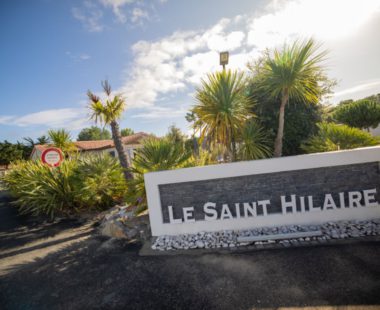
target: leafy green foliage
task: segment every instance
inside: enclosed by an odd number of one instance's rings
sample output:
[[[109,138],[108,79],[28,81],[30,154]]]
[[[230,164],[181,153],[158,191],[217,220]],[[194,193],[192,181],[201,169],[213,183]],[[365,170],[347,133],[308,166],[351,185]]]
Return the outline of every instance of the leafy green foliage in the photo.
[[[25,146],[19,143],[14,144],[9,142],[6,139],[4,142],[0,142],[0,165],[8,165],[13,161],[19,160],[24,158],[25,154]]]
[[[41,214],[45,214],[52,217],[57,213],[64,213],[69,214],[75,210],[74,191],[70,180],[76,161],[65,160],[60,167],[53,169],[43,164],[39,161],[24,161],[16,162],[11,168],[10,172],[4,176],[4,181],[7,187],[13,196],[17,198],[15,203],[20,209],[22,213],[31,213],[35,215]]]
[[[312,135],[316,133],[318,129],[316,124],[326,119],[330,118],[329,113],[330,108],[314,101],[307,101],[307,97],[301,100],[296,98],[290,98],[284,110],[284,118],[282,155],[295,155],[304,153],[300,146],[304,140],[308,139]],[[269,56],[268,52],[256,61],[248,64],[251,74],[249,80],[249,86],[248,90],[249,96],[253,103],[253,111],[256,115],[264,129],[268,134],[270,139],[275,140],[279,130],[280,109],[282,98],[281,93],[274,97],[270,93],[269,88],[266,88],[266,74],[263,74],[263,68]],[[336,85],[336,81],[328,78],[323,71],[316,70],[315,77],[317,89],[313,90],[318,93],[318,98],[326,97],[332,92],[332,88]]]
[[[86,128],[82,129],[78,135],[77,141],[86,141],[103,140],[107,140],[111,139],[111,134],[108,130],[104,128],[100,128],[95,126],[91,126],[90,128]]]
[[[372,101],[377,103],[380,104],[380,93],[376,94],[363,98],[366,100]]]
[[[185,134],[184,135],[180,129],[174,125],[171,125],[168,130],[168,132],[165,137],[167,139],[173,143],[185,143],[186,139],[187,138]]]
[[[50,143],[50,138],[48,136],[44,135],[43,135],[39,137],[38,137],[36,141],[36,144],[41,144],[41,145]]]
[[[105,209],[110,207],[115,203],[121,203],[125,197],[126,187],[126,182],[124,178],[123,172],[117,160],[106,153],[100,153],[100,154],[82,157],[79,161],[78,166],[74,168],[73,175],[73,183],[75,190],[75,199],[81,208],[88,208]]]
[[[9,172],[4,177],[5,185],[16,199],[15,203],[23,213],[41,214],[45,214],[53,217],[57,214],[70,214],[85,209],[89,209],[93,208],[100,209],[108,208],[121,201],[125,195],[126,185],[120,165],[106,153],[102,155],[95,155],[77,159],[65,159],[59,167],[53,168],[47,166],[38,161],[18,161],[13,164]]]
[[[268,138],[268,136],[262,127],[254,120],[249,120],[245,125],[240,137],[238,149],[238,158],[241,160],[250,160],[261,159],[270,157],[272,151],[270,146],[269,148],[270,141]]]
[[[244,74],[237,71],[225,70],[207,75],[207,80],[202,80],[202,86],[196,90],[196,98],[197,104],[192,108],[193,116],[195,120],[194,127],[200,131],[201,140],[206,138],[212,144],[222,144],[230,153],[233,161],[236,154],[235,155],[235,144],[239,133],[244,126],[245,121],[253,116],[251,107],[251,103],[245,94],[246,81]]]
[[[295,100],[313,103],[317,103],[320,99],[321,91],[318,81],[322,70],[320,63],[326,58],[327,51],[318,52],[320,46],[312,39],[303,42],[296,40],[293,44],[289,45],[285,44],[281,50],[274,49],[272,53],[268,53],[264,60],[260,69],[261,78],[263,83],[259,85],[262,89],[264,93],[268,94],[272,98],[278,98],[278,96],[283,96],[284,92],[288,92],[289,98]]]
[[[121,136],[124,137],[132,135],[135,133],[134,130],[133,130],[130,128],[125,128],[121,130]]]
[[[31,148],[31,149],[37,144],[41,144],[41,145],[50,143],[50,138],[44,134],[36,139],[36,141],[33,140],[33,138],[29,137],[22,138],[27,142],[27,146],[30,146]]]
[[[335,110],[333,114],[333,118],[339,122],[348,125],[352,127],[356,127],[361,129],[365,129],[374,128],[378,126],[380,122],[380,103],[364,99],[353,102],[344,104],[340,104]]]
[[[118,120],[122,115],[125,109],[125,102],[124,98],[120,95],[116,95],[111,98],[111,89],[110,85],[107,80],[101,83],[103,88],[107,96],[106,101],[102,102],[99,97],[94,94],[89,90],[87,94],[90,100],[90,104],[89,107],[92,113],[91,118],[98,122],[103,123],[109,125],[114,121]]]
[[[318,130],[317,123],[321,122],[324,118],[325,112],[324,107],[320,104],[311,104],[300,102],[292,102],[287,107],[285,111],[285,119],[287,120],[284,125],[283,149],[281,153],[285,156],[303,154],[304,150],[301,148],[301,144],[311,136],[315,134]],[[253,110],[265,132],[267,133],[269,140],[274,141],[276,134],[276,129],[278,126],[278,103],[274,100],[267,98],[259,93],[255,93],[256,103],[254,106]]]
[[[128,162],[127,157],[124,150],[121,138],[118,121],[121,117],[125,109],[125,102],[124,98],[120,95],[116,95],[111,98],[111,87],[107,80],[101,83],[107,98],[102,102],[99,97],[94,94],[89,90],[87,94],[90,101],[89,108],[91,112],[91,119],[95,119],[95,122],[100,122],[106,125],[110,125],[111,127],[112,137],[118,154],[118,158],[122,167],[124,171],[124,175],[126,180],[132,178],[132,176],[128,170]]]
[[[318,126],[319,130],[317,134],[308,139],[301,147],[308,153],[332,151],[357,148],[359,147],[372,146],[380,144],[380,140],[368,133],[359,129],[350,127],[346,125],[341,125],[333,123],[319,123]]]
[[[218,147],[221,148],[224,146],[219,145],[210,150],[207,150],[200,148],[196,156],[193,155],[189,160],[188,165],[189,167],[196,166],[204,166],[209,165],[218,164],[218,158],[219,154],[223,153],[223,150],[218,149]]]
[[[48,131],[48,133],[49,137],[55,147],[59,148],[63,151],[61,152],[68,153],[73,152],[77,149],[76,148],[74,144],[71,140],[71,136],[69,132],[65,129],[61,129],[53,130],[52,129]]]
[[[141,148],[137,149],[132,166],[130,169],[134,175],[134,179],[128,182],[127,200],[130,204],[138,206],[139,211],[146,209],[147,204],[146,199],[146,195],[144,181],[144,173],[165,170],[169,170],[184,167],[189,165],[189,161],[191,154],[183,145],[184,144],[174,143],[167,139],[148,138],[144,140]]]
[[[274,146],[274,156],[277,157],[281,156],[283,151],[283,142],[286,106],[293,101],[314,104],[318,103],[322,95],[326,93],[325,83],[320,83],[327,80],[321,64],[327,53],[326,51],[319,52],[319,45],[312,39],[305,41],[296,41],[290,45],[285,44],[281,50],[267,51],[261,59],[255,63],[249,66],[253,74],[254,83],[259,92],[274,100],[279,102],[278,109],[278,124]]]

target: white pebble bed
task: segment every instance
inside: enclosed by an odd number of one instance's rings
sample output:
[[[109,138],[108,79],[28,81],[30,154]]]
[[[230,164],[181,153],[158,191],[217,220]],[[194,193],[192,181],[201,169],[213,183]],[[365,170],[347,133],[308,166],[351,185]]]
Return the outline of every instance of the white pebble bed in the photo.
[[[163,236],[157,237],[152,246],[152,250],[159,250],[163,251],[167,250],[192,249],[198,248],[202,249],[229,248],[233,248],[253,244],[258,245],[279,243],[285,246],[290,246],[299,244],[299,242],[305,243],[315,241],[323,242],[330,239],[344,239],[380,235],[380,219],[376,219],[365,221],[348,221],[330,222],[320,225],[295,225],[275,227],[256,228],[247,230],[243,230],[237,231],[227,230],[215,232],[200,232],[196,234],[185,234],[173,236]],[[318,231],[322,231],[322,236],[280,240],[276,241],[272,240],[262,241],[257,241],[253,243],[241,242],[236,241],[238,237],[259,236],[303,232]]]

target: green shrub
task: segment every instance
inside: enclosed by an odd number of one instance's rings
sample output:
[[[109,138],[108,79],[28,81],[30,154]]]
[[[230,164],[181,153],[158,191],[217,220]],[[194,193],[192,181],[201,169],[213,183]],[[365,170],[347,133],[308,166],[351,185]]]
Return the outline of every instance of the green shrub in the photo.
[[[15,202],[19,207],[22,213],[31,213],[35,215],[44,214],[54,217],[55,213],[70,213],[76,210],[73,187],[69,179],[72,177],[73,169],[76,164],[75,161],[66,160],[57,168],[50,168],[40,162],[30,161],[20,161],[12,164],[10,172],[5,175],[4,180],[7,187],[13,196],[17,199]]]
[[[137,149],[133,163],[130,169],[134,176],[134,179],[128,181],[127,196],[127,202],[138,207],[138,212],[145,210],[147,206],[146,195],[144,180],[144,173],[163,170],[168,170],[185,167],[192,165],[190,160],[191,152],[185,148],[184,143],[174,143],[168,139],[163,139],[149,138],[144,140],[142,148]]]
[[[79,159],[78,165],[74,168],[73,175],[73,183],[75,190],[75,199],[77,204],[84,208],[106,209],[116,203],[121,203],[125,197],[126,187],[126,183],[121,166],[115,158],[103,153],[102,154],[87,156]]]
[[[366,132],[359,129],[350,127],[346,125],[341,125],[333,123],[319,123],[318,126],[319,130],[317,134],[308,139],[301,147],[308,153],[322,152],[356,148],[361,147],[378,145],[380,141],[379,139]]]
[[[340,104],[335,110],[333,114],[333,118],[338,121],[352,127],[356,127],[361,129],[365,129],[374,128],[378,126],[380,122],[380,104],[376,102],[364,99],[345,104]]]
[[[57,214],[71,214],[86,209],[104,209],[122,201],[126,191],[126,184],[121,167],[116,160],[112,158],[107,154],[101,154],[78,158],[66,159],[58,168],[51,168],[38,161],[20,161],[12,164],[10,172],[4,178],[4,182],[11,193],[16,199],[15,203],[20,209],[22,213],[45,214],[53,217]]]

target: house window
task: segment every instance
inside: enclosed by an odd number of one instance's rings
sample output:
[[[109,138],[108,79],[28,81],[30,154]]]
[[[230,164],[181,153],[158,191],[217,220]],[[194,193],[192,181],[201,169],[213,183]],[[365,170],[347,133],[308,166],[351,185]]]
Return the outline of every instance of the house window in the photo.
[[[115,151],[111,151],[109,152],[110,156],[115,158]]]

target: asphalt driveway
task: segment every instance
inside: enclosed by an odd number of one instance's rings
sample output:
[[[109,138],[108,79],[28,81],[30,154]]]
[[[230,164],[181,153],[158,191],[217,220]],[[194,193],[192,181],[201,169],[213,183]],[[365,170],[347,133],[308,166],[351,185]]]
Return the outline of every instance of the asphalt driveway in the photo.
[[[235,309],[338,306],[359,305],[363,308],[380,308],[380,242],[368,242],[331,246],[322,246],[255,251],[242,254],[214,254],[167,256],[139,256],[140,244],[129,244],[123,241],[102,238],[94,235],[90,227],[79,223],[68,222],[50,223],[26,220],[20,217],[4,200],[0,208],[0,309]]]

